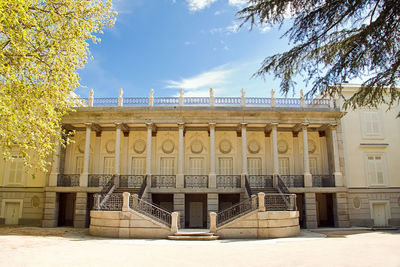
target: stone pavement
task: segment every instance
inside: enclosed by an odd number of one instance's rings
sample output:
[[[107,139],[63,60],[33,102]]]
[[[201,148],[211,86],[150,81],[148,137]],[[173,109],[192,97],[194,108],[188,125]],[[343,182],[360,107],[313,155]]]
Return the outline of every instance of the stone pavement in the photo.
[[[39,228],[8,228],[0,227],[0,266],[130,266],[277,266],[400,266],[400,231],[387,231],[383,232],[358,229],[353,229],[349,231],[326,231],[319,229],[320,233],[303,230],[301,236],[293,238],[260,240],[232,240],[198,241],[144,240],[112,239],[92,237],[87,235],[87,230],[79,230],[68,228],[45,229]]]

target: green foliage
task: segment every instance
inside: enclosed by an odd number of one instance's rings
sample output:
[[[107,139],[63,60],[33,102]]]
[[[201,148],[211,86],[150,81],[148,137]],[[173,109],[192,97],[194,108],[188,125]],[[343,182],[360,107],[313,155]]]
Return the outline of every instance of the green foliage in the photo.
[[[9,159],[13,150],[21,152],[27,167],[33,167],[37,169],[46,170],[48,157],[54,151],[56,142],[67,143],[69,138],[62,138],[60,132],[60,119],[67,113],[73,111],[76,101],[73,91],[80,85],[77,70],[84,67],[89,53],[87,41],[98,42],[98,37],[94,34],[101,34],[104,27],[113,25],[115,14],[112,10],[111,1],[95,0],[88,1],[78,0],[1,0],[0,4],[0,149],[4,158]]]
[[[274,73],[275,77],[281,79],[280,90],[286,94],[294,88],[294,77],[303,75],[305,82],[312,81],[312,87],[308,96],[320,93],[327,95],[341,94],[341,87],[336,85],[356,78],[369,77],[351,99],[346,100],[345,105],[355,108],[361,106],[375,107],[380,104],[385,103],[391,106],[399,102],[400,94],[398,87],[400,72],[400,4],[398,0],[352,0],[348,1],[332,0],[249,0],[249,5],[237,13],[243,24],[249,21],[252,27],[259,24],[281,25],[286,22],[292,23],[290,28],[283,36],[288,37],[294,46],[288,51],[267,57],[263,62],[261,67],[255,76],[262,76],[270,72]]]

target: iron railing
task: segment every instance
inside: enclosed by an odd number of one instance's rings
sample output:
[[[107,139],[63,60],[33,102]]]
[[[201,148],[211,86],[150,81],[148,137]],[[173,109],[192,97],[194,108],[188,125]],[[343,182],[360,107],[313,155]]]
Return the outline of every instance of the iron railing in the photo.
[[[157,221],[166,225],[170,227],[171,225],[172,219],[171,212],[168,211],[158,206],[153,203],[148,202],[142,199],[138,199],[135,195],[131,195],[129,201],[129,206],[133,209],[143,213],[148,216]]]
[[[112,189],[113,188],[115,188],[114,182],[115,180],[115,175],[112,175],[111,177],[103,187],[100,193],[105,194],[105,193],[109,193]]]
[[[142,186],[143,182],[145,179],[145,175],[120,175],[119,178],[119,187],[130,188],[139,188]]]
[[[175,188],[176,186],[176,176],[174,175],[151,175],[151,187],[154,188]]]
[[[111,180],[114,175],[110,174],[89,174],[88,177],[88,186],[91,187],[103,187]]]
[[[248,195],[248,196],[250,199],[252,195],[252,191],[249,183],[247,178],[247,174],[245,177],[245,185],[246,191]]]
[[[187,188],[208,188],[208,175],[184,175],[184,187]]]
[[[248,175],[250,187],[253,188],[272,188],[273,186],[273,175]]]
[[[335,187],[335,180],[333,175],[312,175],[312,186],[315,187]]]
[[[80,174],[58,174],[57,177],[57,186],[62,187],[76,187],[80,186]]]
[[[304,187],[304,175],[280,175],[280,177],[283,182],[286,186],[287,187]]]
[[[279,194],[269,193],[265,195],[265,203],[266,211],[295,211],[296,209],[296,195],[294,194]]]
[[[239,175],[218,175],[217,174],[216,179],[217,188],[240,188],[241,186],[241,176]]]
[[[217,213],[217,226],[220,226],[229,222],[252,211],[257,209],[258,208],[257,201],[256,203],[255,201],[256,205],[253,205],[251,198],[249,198],[236,204],[231,207],[221,211]]]
[[[123,201],[123,197],[121,193],[113,193],[109,194],[96,194],[95,197],[100,197],[100,203],[99,207],[94,207],[95,209],[107,211],[121,211],[122,209]]]
[[[149,179],[147,175],[146,176],[144,180],[143,178],[143,181],[138,193],[138,198],[141,199],[146,189],[147,185],[147,180]]]

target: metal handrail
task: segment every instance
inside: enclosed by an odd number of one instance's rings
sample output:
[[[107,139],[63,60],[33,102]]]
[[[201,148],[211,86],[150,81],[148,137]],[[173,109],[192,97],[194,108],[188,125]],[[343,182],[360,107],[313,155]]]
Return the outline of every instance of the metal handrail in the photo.
[[[136,199],[136,195],[131,195],[130,197],[129,204],[130,208],[131,208],[140,212],[142,212],[153,219],[170,227],[171,226],[172,218],[172,213],[167,210],[153,203],[148,202],[142,199]]]
[[[139,188],[142,186],[143,182],[145,179],[145,175],[119,175],[119,187],[135,188]]]
[[[184,175],[184,188],[208,188],[208,175]]]
[[[247,177],[247,175],[245,175],[245,185],[246,191],[247,193],[249,198],[251,198],[252,194],[252,191],[249,183]]]
[[[223,210],[217,213],[217,226],[220,226],[229,222],[252,211],[257,209],[259,205],[253,205],[251,198],[249,198],[238,203],[229,208]]]
[[[147,184],[147,179],[149,179],[147,175],[144,180],[143,178],[143,180],[142,184],[138,193],[138,198],[141,199],[142,199],[142,197],[145,191]]]

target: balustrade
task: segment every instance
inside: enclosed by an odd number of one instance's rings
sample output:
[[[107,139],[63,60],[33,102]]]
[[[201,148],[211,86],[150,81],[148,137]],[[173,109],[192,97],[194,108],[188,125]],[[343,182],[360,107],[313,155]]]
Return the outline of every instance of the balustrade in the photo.
[[[123,98],[123,106],[148,106],[149,104],[149,98],[145,97],[129,97],[127,98]]]
[[[184,105],[193,106],[206,105],[210,105],[210,98],[208,97],[185,97],[184,100]]]
[[[208,175],[184,175],[184,187],[187,188],[207,188],[208,186]]]
[[[232,106],[232,105],[236,106],[240,106],[241,104],[241,98],[239,97],[215,97],[215,105],[219,105]]]
[[[163,223],[170,227],[171,225],[172,219],[171,212],[168,211],[160,207],[153,203],[150,203],[142,199],[138,199],[135,195],[131,195],[129,201],[129,207],[135,210],[136,210],[140,211],[144,213],[148,216],[154,219],[159,222]]]
[[[286,186],[287,187],[304,187],[304,175],[280,175],[280,177],[283,182]]]
[[[111,193],[113,194],[109,194],[106,201],[100,205],[100,207],[95,208],[95,209],[107,211],[121,211],[122,209],[123,201],[123,197],[121,193]],[[95,197],[100,197],[100,201],[101,200],[105,198],[107,194],[96,194]]]
[[[153,105],[156,106],[164,106],[179,105],[179,98],[177,97],[155,97],[154,100]]]
[[[266,211],[295,211],[296,209],[296,195],[294,194],[275,194],[267,193],[269,194],[265,194],[265,203]]]
[[[80,176],[80,174],[58,174],[57,177],[57,186],[62,187],[75,187],[79,186]]]
[[[240,188],[241,186],[241,176],[239,175],[218,175],[217,174],[216,179],[217,188]]]
[[[253,188],[272,188],[273,186],[273,175],[248,175],[250,187]]]
[[[119,187],[132,188],[139,188],[142,186],[143,182],[145,179],[145,175],[120,175],[119,178]]]
[[[112,174],[89,174],[88,177],[88,186],[91,187],[104,187],[113,176]]]
[[[246,106],[270,106],[271,104],[271,99],[269,98],[251,97],[247,97],[245,100]]]
[[[312,175],[312,186],[315,187],[335,187],[335,179],[333,175]]]
[[[296,98],[276,98],[276,106],[279,107],[299,107],[301,106],[301,102],[300,99]]]
[[[176,186],[176,176],[174,175],[151,175],[151,187],[154,188],[175,188]]]
[[[93,106],[103,106],[105,107],[118,106],[118,98],[93,98]]]
[[[312,108],[319,107],[329,107],[330,103],[330,100],[328,99],[306,99],[305,102],[306,106],[309,107],[314,107]]]
[[[249,212],[258,208],[258,206],[256,205],[252,205],[252,203],[251,199],[247,199],[231,207],[221,211],[217,213],[217,226],[220,226],[229,222]]]

